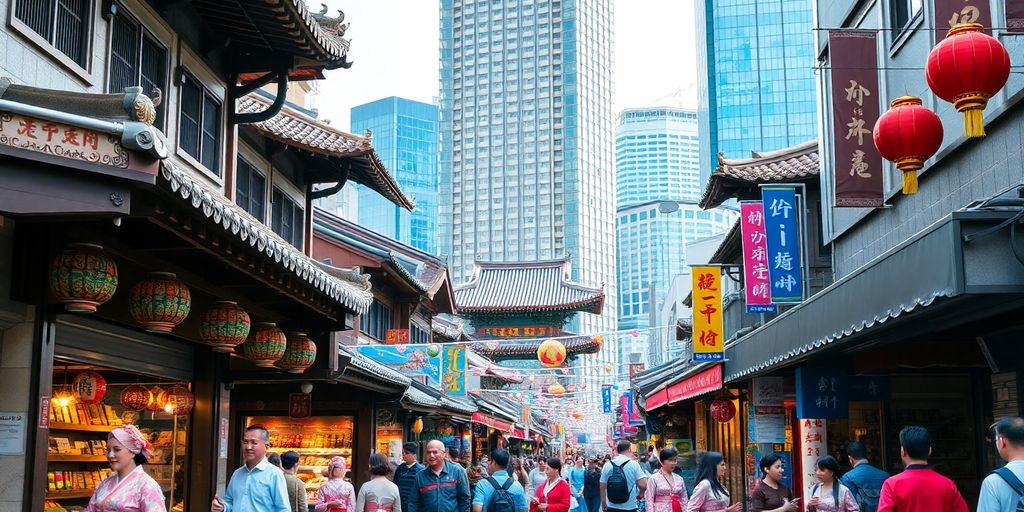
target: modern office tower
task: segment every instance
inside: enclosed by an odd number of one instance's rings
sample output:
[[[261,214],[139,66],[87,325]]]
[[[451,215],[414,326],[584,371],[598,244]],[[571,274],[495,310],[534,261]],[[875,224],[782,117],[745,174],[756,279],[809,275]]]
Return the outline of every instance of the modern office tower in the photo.
[[[771,151],[817,139],[817,125],[815,81],[815,52],[811,2],[787,0],[750,1],[746,0],[696,0],[698,64],[700,136],[701,145],[700,160],[701,183],[705,185],[717,162],[717,154],[721,151],[728,158],[749,158],[752,151]]]
[[[591,285],[604,285],[608,298],[602,315],[579,314],[568,328],[583,334],[616,329],[614,180],[612,95],[613,73],[613,0],[508,0],[500,1],[440,0],[441,34],[441,226],[442,253],[450,254],[450,271],[456,283],[468,280],[475,261],[526,261],[572,257],[572,280]],[[580,369],[589,389],[597,389],[604,374],[596,363]]]
[[[651,201],[698,201],[703,191],[703,186],[700,180],[698,128],[697,113],[693,109],[656,107],[628,109],[619,114],[616,125],[615,144],[616,176],[616,209]]]
[[[438,155],[438,106],[398,97],[389,97],[351,108],[351,132],[362,136],[368,129],[372,135],[372,142],[385,167],[395,178],[404,191],[417,202],[412,213],[401,209],[366,187],[358,186],[359,194],[358,224],[432,254],[438,254]]]

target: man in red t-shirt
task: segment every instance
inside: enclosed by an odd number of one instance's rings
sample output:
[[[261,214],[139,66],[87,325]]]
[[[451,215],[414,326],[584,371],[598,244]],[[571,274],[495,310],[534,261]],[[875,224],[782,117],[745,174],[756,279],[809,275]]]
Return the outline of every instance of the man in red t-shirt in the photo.
[[[943,476],[929,468],[927,460],[931,453],[930,437],[926,428],[919,426],[906,426],[899,433],[901,457],[906,469],[903,473],[890,477],[882,484],[878,512],[968,512],[968,507],[952,480]]]

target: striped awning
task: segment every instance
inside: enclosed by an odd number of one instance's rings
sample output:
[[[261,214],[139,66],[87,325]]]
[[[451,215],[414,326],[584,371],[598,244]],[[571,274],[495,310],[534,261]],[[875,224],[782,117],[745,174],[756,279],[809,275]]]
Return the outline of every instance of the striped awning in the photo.
[[[459,311],[463,313],[497,311],[579,311],[597,314],[601,312],[605,296],[603,287],[589,287],[569,280],[571,269],[568,259],[524,262],[475,262],[472,280],[455,288],[455,296]]]

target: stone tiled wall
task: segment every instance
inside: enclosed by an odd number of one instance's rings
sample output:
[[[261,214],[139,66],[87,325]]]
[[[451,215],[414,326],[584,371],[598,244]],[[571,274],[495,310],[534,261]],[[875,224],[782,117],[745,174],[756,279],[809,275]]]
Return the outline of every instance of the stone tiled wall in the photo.
[[[987,138],[969,141],[956,148],[919,176],[920,189],[917,195],[897,195],[890,200],[891,208],[876,210],[837,239],[834,246],[837,278],[846,275],[950,213],[974,201],[985,199],[1024,180],[1024,137],[1023,105],[1018,104],[986,126]],[[960,125],[946,123],[946,130],[962,129]]]

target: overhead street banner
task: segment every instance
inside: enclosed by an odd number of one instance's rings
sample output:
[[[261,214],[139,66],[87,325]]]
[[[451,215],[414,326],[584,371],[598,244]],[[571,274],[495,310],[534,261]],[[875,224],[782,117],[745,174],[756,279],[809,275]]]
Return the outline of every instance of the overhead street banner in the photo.
[[[877,208],[883,206],[883,166],[882,159],[873,142],[872,131],[880,115],[876,46],[877,42],[877,32],[873,30],[844,30],[829,31],[829,48],[832,98],[834,193],[836,207],[860,207]]]

